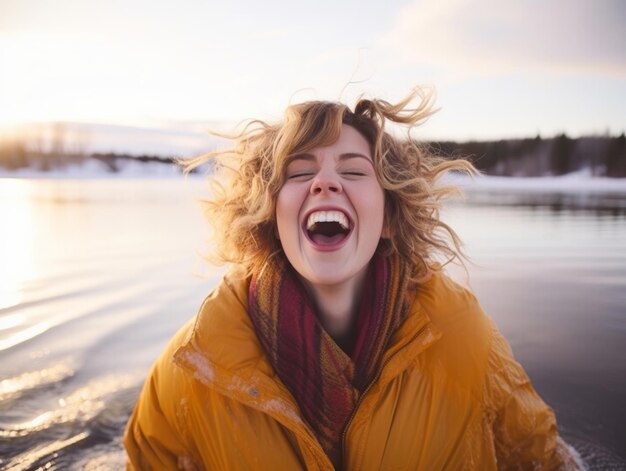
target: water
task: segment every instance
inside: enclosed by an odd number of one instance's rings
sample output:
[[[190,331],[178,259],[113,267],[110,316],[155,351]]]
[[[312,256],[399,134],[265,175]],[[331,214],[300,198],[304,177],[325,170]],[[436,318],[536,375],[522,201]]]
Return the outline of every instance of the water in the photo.
[[[203,187],[199,180],[20,180],[0,179],[0,469],[119,469],[125,464],[120,437],[148,368],[174,331],[193,315],[221,274],[201,261],[207,229],[195,200]],[[524,364],[541,396],[555,409],[563,436],[581,452],[591,469],[626,469],[626,363],[626,211],[618,204],[586,204],[573,211],[553,202],[557,194],[527,206],[522,195],[504,198],[471,193],[469,203],[450,205],[444,216],[459,232],[472,259],[469,282],[487,312],[494,318],[511,343],[518,359]],[[454,273],[463,281],[463,272]]]

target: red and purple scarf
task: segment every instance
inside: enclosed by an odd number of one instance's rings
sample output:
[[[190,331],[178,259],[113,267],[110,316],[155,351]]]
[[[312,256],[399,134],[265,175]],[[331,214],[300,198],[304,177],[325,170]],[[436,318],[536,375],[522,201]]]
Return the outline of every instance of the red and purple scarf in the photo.
[[[314,432],[323,448],[337,469],[341,469],[343,432],[356,406],[360,396],[379,373],[383,356],[395,331],[406,317],[414,291],[410,287],[411,274],[407,263],[401,262],[400,257],[386,257],[375,255],[370,264],[356,321],[354,347],[351,355],[346,354],[323,328],[316,315],[313,303],[293,268],[281,256],[267,263],[259,275],[252,278],[249,295],[249,314],[259,338],[277,374],[295,398],[303,416]]]

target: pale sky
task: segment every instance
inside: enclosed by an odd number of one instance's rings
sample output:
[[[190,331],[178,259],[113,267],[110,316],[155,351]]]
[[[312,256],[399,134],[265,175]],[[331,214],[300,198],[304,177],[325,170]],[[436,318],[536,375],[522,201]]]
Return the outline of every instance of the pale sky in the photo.
[[[342,100],[351,105],[359,94],[391,100],[399,99],[416,85],[429,84],[437,87],[439,112],[422,128],[424,138],[475,139],[555,135],[564,131],[571,136],[626,132],[626,2],[620,0],[421,0],[288,2],[280,0],[251,1],[147,0],[0,0],[0,126],[18,122],[70,121],[149,126],[173,123],[179,128],[187,123],[234,123],[247,118],[278,119],[287,104],[312,99]]]

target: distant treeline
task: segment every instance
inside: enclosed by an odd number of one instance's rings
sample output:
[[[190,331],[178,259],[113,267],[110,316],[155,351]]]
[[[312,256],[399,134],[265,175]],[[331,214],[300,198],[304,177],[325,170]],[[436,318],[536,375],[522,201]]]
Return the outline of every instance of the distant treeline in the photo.
[[[557,176],[588,168],[593,176],[626,177],[626,138],[623,133],[617,137],[593,137],[571,138],[564,134],[551,138],[543,139],[538,136],[534,138],[460,143],[447,141],[429,143],[431,149],[434,153],[447,158],[467,157],[480,170],[489,175],[510,176]]]
[[[130,161],[138,161],[144,163],[152,163],[167,164],[171,165],[175,163],[175,159],[170,157],[164,157],[152,155],[138,155],[136,156],[128,154],[106,153],[96,153],[91,154],[91,158],[95,159],[105,164],[108,170],[112,172],[118,172],[121,168],[121,166]]]
[[[626,138],[624,134],[614,137],[606,136],[571,138],[563,134],[552,138],[509,139],[494,141],[459,142],[447,141],[433,142],[427,143],[433,153],[448,158],[457,158],[462,157],[470,159],[478,169],[489,175],[510,176],[557,176],[585,169],[595,176],[618,177],[626,177]],[[65,149],[54,147],[45,151],[29,148],[21,142],[0,141],[0,167],[9,170],[28,168],[45,171],[83,164],[95,160],[102,162],[110,173],[118,172],[129,162],[153,163],[174,165],[175,158],[154,155],[134,155],[122,153],[97,153],[87,154],[79,151],[69,152]]]
[[[29,168],[41,171],[46,171],[62,169],[71,166],[79,166],[91,161],[98,161],[104,164],[107,171],[114,173],[122,170],[125,164],[132,162],[152,163],[174,165],[176,158],[153,155],[134,155],[123,153],[94,153],[88,154],[73,152],[59,152],[49,151],[45,152],[35,151],[29,151],[24,148],[12,148],[0,145],[0,167],[9,170],[17,170],[23,168]]]

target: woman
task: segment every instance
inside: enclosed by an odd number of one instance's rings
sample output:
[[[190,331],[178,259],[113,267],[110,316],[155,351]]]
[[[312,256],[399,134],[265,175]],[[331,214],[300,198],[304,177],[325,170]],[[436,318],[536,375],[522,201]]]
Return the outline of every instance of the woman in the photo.
[[[559,439],[553,412],[537,395],[520,365],[514,361],[507,343],[481,309],[473,295],[447,278],[435,257],[458,258],[460,250],[457,235],[439,219],[440,200],[454,191],[434,184],[447,170],[473,171],[466,161],[443,161],[425,153],[410,140],[398,140],[385,131],[385,123],[401,123],[410,129],[428,116],[432,99],[418,90],[395,106],[380,100],[360,100],[353,111],[340,103],[312,102],[288,107],[283,123],[272,126],[258,121],[237,137],[233,151],[214,154],[226,183],[215,182],[214,197],[208,204],[209,219],[216,227],[218,258],[235,267],[206,299],[197,316],[179,331],[154,366],[127,427],[125,441],[131,469],[280,469],[343,470],[414,469],[424,470],[577,469],[566,445]],[[408,108],[415,96],[422,98],[417,109]]]

